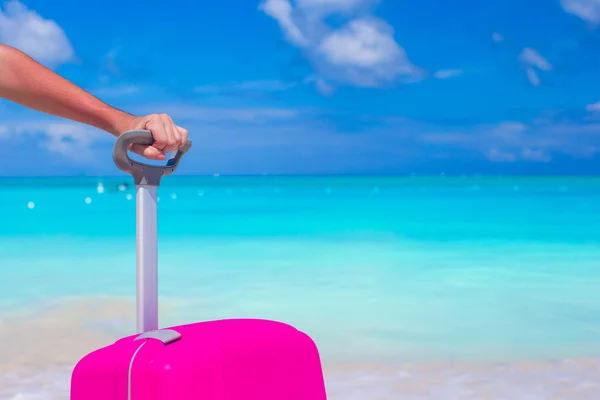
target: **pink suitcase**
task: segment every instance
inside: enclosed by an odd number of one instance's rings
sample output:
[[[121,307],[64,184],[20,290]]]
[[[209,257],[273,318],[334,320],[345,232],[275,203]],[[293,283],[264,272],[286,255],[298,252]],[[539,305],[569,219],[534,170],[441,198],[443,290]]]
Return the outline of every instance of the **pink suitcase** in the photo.
[[[131,143],[152,144],[152,134],[148,131],[130,131],[119,137],[113,150],[113,158],[120,169],[131,174],[136,184],[137,212],[137,324],[138,334],[123,338],[113,344],[88,354],[73,368],[70,400],[327,400],[320,358],[316,345],[309,336],[286,324],[273,321],[253,319],[238,319],[201,322],[158,330],[156,196],[161,177],[174,172],[182,156],[191,146],[191,141],[171,158],[165,166],[153,166],[139,163],[130,159],[126,151]]]

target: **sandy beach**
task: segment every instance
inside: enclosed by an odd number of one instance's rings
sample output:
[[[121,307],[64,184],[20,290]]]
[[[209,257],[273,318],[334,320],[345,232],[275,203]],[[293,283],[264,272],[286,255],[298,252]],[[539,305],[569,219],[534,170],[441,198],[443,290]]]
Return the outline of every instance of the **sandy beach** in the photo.
[[[584,358],[553,360],[526,360],[497,363],[473,362],[419,362],[404,363],[400,361],[382,364],[361,362],[358,355],[354,362],[323,358],[328,398],[343,400],[407,400],[418,399],[451,400],[519,400],[523,399],[550,400],[594,400],[600,398],[600,358]],[[132,326],[128,319],[134,310],[132,301],[101,298],[72,300],[49,304],[44,311],[14,313],[0,320],[0,343],[11,344],[0,348],[0,398],[10,400],[56,400],[68,398],[70,371],[77,360],[91,350],[103,346],[128,333]],[[169,309],[169,302],[163,302],[163,312]]]

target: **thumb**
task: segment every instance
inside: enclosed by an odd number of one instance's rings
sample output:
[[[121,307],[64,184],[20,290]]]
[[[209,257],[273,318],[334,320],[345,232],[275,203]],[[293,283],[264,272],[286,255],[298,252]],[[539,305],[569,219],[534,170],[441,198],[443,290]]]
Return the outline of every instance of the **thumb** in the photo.
[[[156,160],[165,160],[166,158],[165,153],[159,150],[152,146],[143,145],[137,144],[132,144],[130,150],[133,152],[146,158]]]

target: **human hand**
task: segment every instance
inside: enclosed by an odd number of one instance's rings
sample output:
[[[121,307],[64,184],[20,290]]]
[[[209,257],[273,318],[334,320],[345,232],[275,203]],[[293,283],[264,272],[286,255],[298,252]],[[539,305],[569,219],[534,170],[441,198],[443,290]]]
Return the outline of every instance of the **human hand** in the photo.
[[[125,119],[120,123],[117,130],[119,135],[131,130],[150,130],[155,141],[151,146],[135,144],[130,146],[130,151],[149,159],[158,160],[166,160],[166,153],[177,150],[185,145],[188,137],[188,131],[181,127],[177,126],[167,114],[150,114],[150,115],[139,117],[132,116]]]

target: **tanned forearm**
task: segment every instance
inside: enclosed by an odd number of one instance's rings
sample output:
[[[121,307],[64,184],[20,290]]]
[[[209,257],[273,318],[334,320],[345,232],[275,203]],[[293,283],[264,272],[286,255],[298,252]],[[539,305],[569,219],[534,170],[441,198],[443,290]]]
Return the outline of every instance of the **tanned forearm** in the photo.
[[[124,112],[112,107],[40,64],[24,53],[12,47],[0,44],[0,96],[29,108],[96,127],[117,136],[121,133],[119,127],[125,121],[134,117]]]
[[[116,136],[130,130],[144,129],[150,131],[154,140],[152,145],[132,145],[130,150],[150,159],[164,160],[167,153],[183,147],[187,141],[188,131],[174,123],[168,114],[152,114],[145,116],[133,116],[110,106],[42,65],[18,49],[0,44],[0,96],[29,108],[96,127]]]

